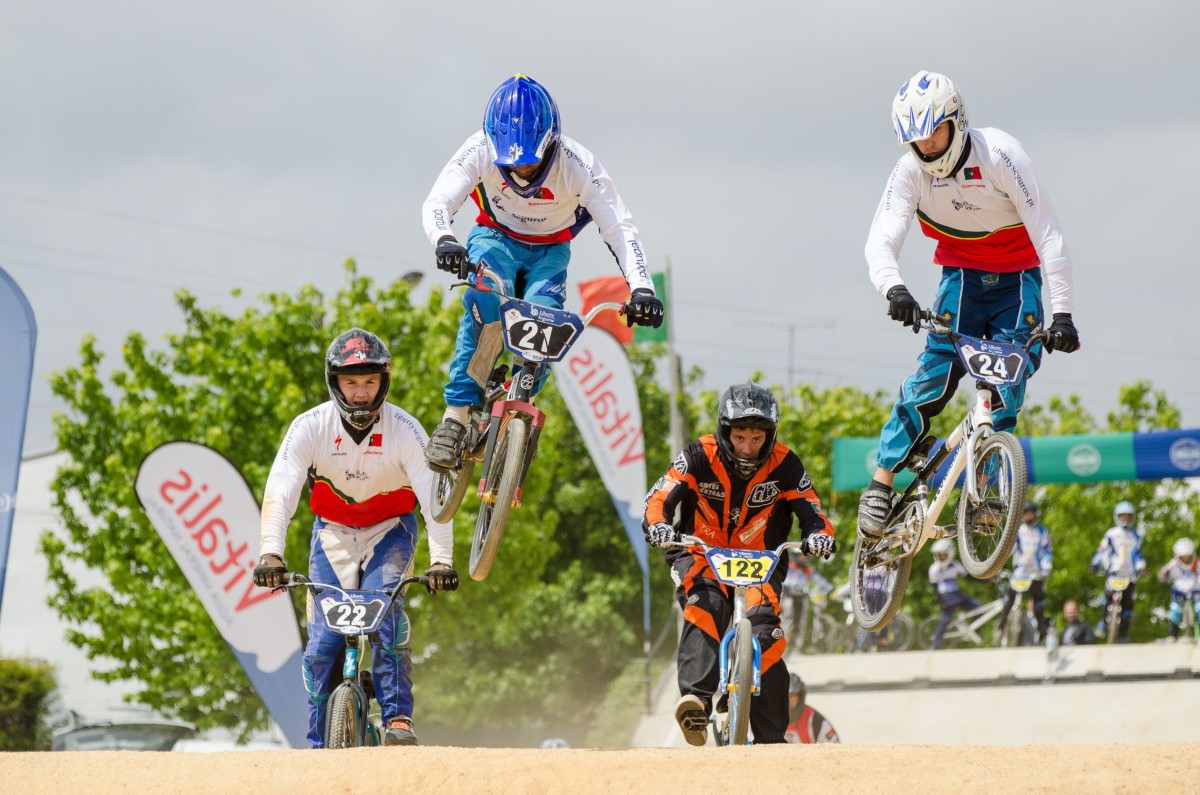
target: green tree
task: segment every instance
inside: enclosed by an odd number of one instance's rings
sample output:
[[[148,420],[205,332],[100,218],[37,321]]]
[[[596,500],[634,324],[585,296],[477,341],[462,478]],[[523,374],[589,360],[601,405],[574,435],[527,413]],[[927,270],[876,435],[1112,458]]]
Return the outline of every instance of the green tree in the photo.
[[[245,733],[265,724],[266,710],[141,509],[131,486],[142,458],[162,442],[179,439],[203,442],[228,456],[259,495],[282,435],[293,417],[327,398],[322,361],[329,340],[352,324],[373,330],[390,343],[394,359],[391,398],[431,429],[442,413],[441,393],[461,308],[438,291],[417,305],[402,281],[378,288],[349,262],[345,287],[329,297],[306,285],[295,294],[271,293],[236,316],[202,306],[187,292],[177,295],[185,330],[167,337],[165,351],[152,348],[138,333],[127,336],[120,365],[105,378],[103,356],[90,336],[83,341],[80,363],[53,378],[53,389],[69,410],[55,419],[59,445],[71,456],[54,480],[55,503],[66,532],[44,532],[41,546],[49,562],[53,606],[73,627],[68,638],[99,664],[98,679],[140,681],[134,700],[203,728],[225,725]],[[410,591],[408,609],[413,622],[416,692],[423,723],[444,722],[461,726],[532,724],[558,715],[586,722],[611,680],[640,647],[641,575],[619,520],[552,381],[538,402],[549,416],[534,467],[492,573],[484,584],[465,579],[461,590],[435,599]],[[646,447],[649,471],[666,461],[665,437],[665,394],[653,384],[654,357],[646,351],[633,356],[647,422]],[[304,501],[290,526],[285,557],[293,569],[305,569],[312,517]],[[456,559],[464,570],[477,503],[469,495],[455,522]],[[102,574],[104,587],[83,588],[73,576],[79,564]],[[427,565],[427,548],[419,545],[417,568]]]
[[[51,743],[51,732],[47,714],[52,692],[56,683],[52,666],[45,661],[4,658],[0,658],[0,751],[26,751],[49,750]]]

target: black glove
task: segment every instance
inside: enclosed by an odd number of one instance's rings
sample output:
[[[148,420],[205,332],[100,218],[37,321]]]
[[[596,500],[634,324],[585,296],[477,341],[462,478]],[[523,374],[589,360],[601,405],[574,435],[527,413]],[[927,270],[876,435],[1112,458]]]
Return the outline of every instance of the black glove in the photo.
[[[824,559],[830,558],[836,552],[836,543],[834,538],[830,535],[822,533],[813,533],[804,538],[804,551],[806,555],[813,557],[820,557]]]
[[[1068,353],[1074,352],[1080,348],[1080,342],[1078,332],[1074,325],[1071,313],[1055,313],[1043,345],[1048,353],[1058,350]]]
[[[887,291],[886,297],[889,302],[888,311],[889,317],[900,322],[907,327],[911,326],[915,334],[920,331],[920,306],[904,285],[897,285]]]
[[[644,528],[645,537],[648,543],[653,546],[660,547],[668,543],[679,540],[679,535],[675,528],[670,524],[666,523],[655,523]]]
[[[626,318],[628,326],[638,325],[656,327],[661,326],[664,316],[664,308],[662,303],[652,291],[642,288],[634,289],[626,308]]]
[[[457,590],[459,583],[458,573],[446,563],[434,563],[426,569],[425,575],[428,579],[428,586],[431,593],[442,591],[452,591]]]
[[[286,565],[280,556],[272,554],[264,554],[260,559],[253,572],[254,583],[260,587],[269,588],[274,588],[283,584],[288,572]]]
[[[435,249],[437,269],[455,274],[464,279],[463,268],[467,260],[467,249],[463,246],[452,236],[447,235],[440,238]]]

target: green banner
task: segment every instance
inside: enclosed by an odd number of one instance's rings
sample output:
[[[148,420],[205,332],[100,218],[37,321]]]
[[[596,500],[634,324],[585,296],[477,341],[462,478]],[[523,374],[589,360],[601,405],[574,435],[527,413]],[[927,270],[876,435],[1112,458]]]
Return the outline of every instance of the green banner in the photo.
[[[1057,437],[1033,437],[1021,440],[1031,454],[1029,464],[1031,482],[1046,483],[1079,483],[1137,479],[1138,475],[1135,463],[1133,433],[1061,436]]]
[[[1189,472],[1167,472],[1161,466],[1151,471],[1139,471],[1135,451],[1135,435],[1130,433],[1033,437],[1019,437],[1026,456],[1029,483],[1084,483],[1189,476]],[[874,437],[846,437],[833,439],[833,490],[858,490],[868,485],[874,471],[878,439]],[[1172,451],[1191,439],[1178,440],[1182,432],[1173,431],[1137,435],[1143,437],[1168,436],[1175,441]],[[897,485],[901,488],[911,481],[913,475],[906,470],[897,475]],[[1184,453],[1178,453],[1175,459],[1186,460]],[[1200,451],[1196,458],[1200,462]]]
[[[876,456],[878,445],[878,437],[843,437],[833,439],[832,474],[833,490],[855,490],[863,488],[869,483],[876,467]],[[911,472],[904,470],[896,475],[896,488],[905,488],[914,476]]]
[[[658,328],[639,326],[635,328],[634,341],[638,343],[651,342],[667,342],[667,322],[663,322]],[[668,305],[668,287],[665,272],[656,272],[651,274],[656,294],[663,303],[665,312],[670,312],[672,308]]]

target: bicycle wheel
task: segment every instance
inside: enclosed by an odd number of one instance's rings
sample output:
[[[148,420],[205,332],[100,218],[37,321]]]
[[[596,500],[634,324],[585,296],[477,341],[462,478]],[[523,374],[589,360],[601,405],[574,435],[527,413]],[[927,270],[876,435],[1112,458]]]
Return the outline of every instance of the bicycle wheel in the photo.
[[[813,652],[825,654],[832,654],[846,651],[848,644],[844,626],[838,622],[831,616],[822,613],[814,614],[813,627],[814,642],[810,645]]]
[[[1117,642],[1121,620],[1121,611],[1120,600],[1114,602],[1110,602],[1106,612],[1106,643],[1113,644]]]
[[[1001,634],[1001,647],[1015,647],[1021,645],[1021,636],[1023,628],[1023,616],[1020,612],[1019,599],[1018,603],[1013,605],[1006,618],[1005,625]]]
[[[742,745],[747,744],[753,679],[753,652],[752,627],[749,619],[743,618],[736,624],[734,638],[728,664],[730,671],[729,681],[732,689],[728,698],[729,712],[728,736],[730,745]]]
[[[913,620],[905,612],[899,612],[877,638],[877,647],[882,651],[901,651],[909,649],[913,642],[915,631]]]
[[[907,587],[912,565],[911,556],[889,557],[879,554],[879,550],[886,548],[888,538],[878,541],[865,539],[860,534],[855,543],[851,574],[851,603],[856,622],[864,630],[875,631],[887,626],[899,610]]]
[[[362,732],[362,705],[360,693],[348,683],[343,682],[334,691],[329,700],[326,716],[326,726],[325,747],[331,749],[355,747],[359,745]]]
[[[960,494],[957,515],[959,551],[964,567],[971,576],[981,579],[991,579],[1000,571],[1011,553],[1022,518],[1027,475],[1024,454],[1018,439],[1007,432],[997,432],[986,437],[979,445],[973,472],[966,473],[964,477],[974,477],[979,485],[979,502],[973,502],[968,495],[965,485]]]
[[[451,472],[435,472],[434,476],[430,506],[433,520],[437,522],[444,522],[450,520],[457,510],[473,477],[475,465],[474,460],[468,459],[463,461],[461,468]]]
[[[932,616],[922,621],[918,629],[918,641],[922,649],[933,649],[933,638],[940,616]],[[946,649],[956,648],[962,645],[961,633],[952,621],[947,627],[943,635],[939,648]]]
[[[512,505],[524,460],[528,427],[523,418],[514,416],[506,425],[496,445],[488,474],[488,487],[482,498],[472,542],[469,569],[470,577],[479,582],[486,578],[495,560]]]

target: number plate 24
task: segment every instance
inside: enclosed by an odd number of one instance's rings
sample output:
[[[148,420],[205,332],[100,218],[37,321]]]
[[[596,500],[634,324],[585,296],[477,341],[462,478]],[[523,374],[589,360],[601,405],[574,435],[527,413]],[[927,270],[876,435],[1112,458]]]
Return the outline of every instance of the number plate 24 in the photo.
[[[505,345],[513,354],[531,362],[555,362],[563,358],[584,327],[578,316],[568,311],[546,307],[511,298],[500,306],[500,311],[505,333]]]
[[[955,343],[960,357],[968,373],[976,379],[995,386],[1015,384],[1020,383],[1028,363],[1028,354],[1022,346],[1006,342],[980,339],[963,335]]]
[[[762,550],[722,549],[712,549],[705,553],[710,566],[719,581],[728,586],[746,586],[760,584],[768,580],[778,560],[772,551]]]

